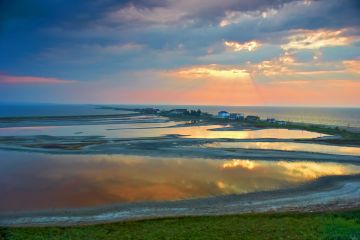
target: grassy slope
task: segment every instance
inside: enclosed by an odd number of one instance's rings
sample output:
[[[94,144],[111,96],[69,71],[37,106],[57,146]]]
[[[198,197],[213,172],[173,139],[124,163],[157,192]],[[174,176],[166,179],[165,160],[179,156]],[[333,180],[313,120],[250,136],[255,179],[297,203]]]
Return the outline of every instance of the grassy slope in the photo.
[[[308,214],[256,214],[225,216],[170,218],[138,221],[77,227],[9,228],[4,228],[0,229],[0,240],[30,239],[34,240],[53,239],[75,240],[80,239],[194,239],[204,239],[208,240],[213,239],[360,239],[360,210],[357,211],[333,214],[328,213]]]

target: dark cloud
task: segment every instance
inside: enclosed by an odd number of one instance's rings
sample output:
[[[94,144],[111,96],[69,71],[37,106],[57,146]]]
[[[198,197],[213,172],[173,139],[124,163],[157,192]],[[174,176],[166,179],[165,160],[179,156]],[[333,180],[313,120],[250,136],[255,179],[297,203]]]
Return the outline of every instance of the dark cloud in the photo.
[[[206,55],[209,49],[216,49],[221,53],[224,40],[243,42],[254,40],[279,46],[282,42],[294,29],[345,28],[355,28],[351,34],[359,35],[358,31],[360,24],[360,0],[322,0],[314,1],[307,6],[304,1],[286,0],[184,0],[180,1],[150,0],[129,1],[101,0],[86,1],[80,0],[0,0],[0,21],[6,25],[5,31],[0,32],[0,70],[14,72],[44,71],[48,74],[54,71],[56,76],[72,79],[71,74],[76,74],[76,79],[97,78],[102,74],[120,69],[167,68],[199,63],[199,59]],[[118,54],[97,52],[99,48],[110,49],[114,46],[130,44],[143,45],[144,49]],[[219,26],[220,22],[230,16],[234,22],[224,27]],[[256,61],[262,61],[261,57],[271,58],[270,54],[278,54],[279,48],[275,51],[256,57]],[[246,61],[248,55],[240,54],[239,60],[231,58],[231,62]],[[110,15],[119,11],[119,15],[111,19]],[[85,74],[93,72],[90,77]],[[223,61],[228,61],[226,55]],[[267,13],[265,18],[263,12]],[[69,74],[64,76],[58,74]]]

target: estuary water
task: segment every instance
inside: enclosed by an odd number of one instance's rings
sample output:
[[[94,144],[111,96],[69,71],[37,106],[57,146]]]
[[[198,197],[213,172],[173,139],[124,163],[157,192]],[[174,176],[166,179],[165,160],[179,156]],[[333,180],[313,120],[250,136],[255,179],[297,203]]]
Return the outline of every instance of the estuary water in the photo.
[[[34,108],[14,106],[0,109],[0,171],[0,212],[93,207],[109,204],[149,201],[168,201],[281,189],[292,187],[326,176],[360,174],[360,164],[355,161],[360,152],[359,147],[349,147],[295,142],[294,139],[309,139],[328,136],[316,132],[282,129],[256,129],[226,130],[223,125],[194,126],[185,122],[175,122],[163,117],[147,115],[132,114],[128,111],[103,109],[93,105],[60,106],[54,105],[42,105]],[[236,154],[228,148],[236,148],[236,153],[249,149],[262,150],[266,149],[290,152],[303,151],[341,155],[353,155],[351,163],[341,163],[342,156],[337,156],[340,160],[333,163],[324,156],[319,163],[309,158],[298,161],[278,157],[268,162],[261,154],[255,160],[226,156],[221,154]],[[99,150],[103,145],[106,152],[91,152],[85,147],[81,153],[74,148],[57,149],[56,153],[49,149],[41,149],[41,146],[52,146],[75,142],[80,145],[85,141],[97,139],[100,135],[104,140],[96,143]],[[204,158],[183,154],[170,157],[161,153],[164,148],[168,151],[187,151],[180,144],[206,151],[216,148],[226,149],[217,153],[216,158]],[[129,141],[138,148],[130,154],[114,154],[109,150],[119,147],[116,143]],[[210,143],[197,145],[197,142],[205,140]],[[350,115],[340,121],[352,121]],[[151,144],[146,144],[147,138],[153,138]],[[66,116],[57,118],[45,118],[48,116]],[[105,148],[110,141],[112,148]],[[170,134],[172,138],[161,138]],[[233,109],[229,111],[241,111],[241,109]]]
[[[334,175],[344,175],[360,173],[360,166],[356,165],[325,162],[320,163],[308,161],[290,162],[283,160],[274,162],[268,161],[239,159],[223,160],[217,160],[194,158],[178,158],[117,155],[63,155],[0,151],[1,160],[0,165],[0,212],[65,208],[94,207],[108,204],[144,201],[155,201],[174,200],[244,193],[267,190],[272,190],[290,187],[325,176]]]
[[[70,136],[74,135],[79,136],[100,136],[110,138],[140,138],[159,137],[169,135],[178,135],[187,138],[195,138],[214,139],[218,138],[235,139],[259,139],[264,138],[287,139],[308,139],[328,136],[324,134],[314,132],[299,130],[277,129],[245,130],[234,131],[230,130],[215,130],[224,126],[220,125],[196,126],[188,126],[176,127],[174,122],[168,122],[166,123],[154,123],[118,124],[108,124],[86,125],[62,126],[46,126],[24,127],[16,127],[0,128],[0,136],[24,136],[39,135],[62,136]]]

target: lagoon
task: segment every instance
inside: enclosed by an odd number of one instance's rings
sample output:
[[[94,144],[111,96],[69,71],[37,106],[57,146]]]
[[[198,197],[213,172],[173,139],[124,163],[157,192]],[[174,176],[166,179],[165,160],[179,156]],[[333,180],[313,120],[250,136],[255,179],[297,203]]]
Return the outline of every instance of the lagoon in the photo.
[[[246,193],[260,191],[281,189],[291,187],[329,175],[347,175],[360,173],[360,166],[351,164],[345,164],[326,162],[321,163],[308,161],[289,162],[285,160],[269,161],[240,159],[220,160],[193,158],[177,158],[122,155],[69,155],[0,151],[1,160],[0,169],[0,212],[93,207],[118,203],[130,203],[142,201],[152,201],[177,200]]]

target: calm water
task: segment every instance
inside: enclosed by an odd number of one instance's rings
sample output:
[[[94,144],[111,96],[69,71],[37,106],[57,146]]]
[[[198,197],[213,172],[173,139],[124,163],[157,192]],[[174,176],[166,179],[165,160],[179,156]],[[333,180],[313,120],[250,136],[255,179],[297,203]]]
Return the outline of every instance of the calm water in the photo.
[[[86,122],[81,119],[59,120],[56,121],[43,119],[39,120],[33,119],[8,123],[9,122],[0,123],[0,136],[22,136],[39,135],[62,136],[102,136],[110,138],[130,138],[153,137],[158,137],[168,135],[181,135],[186,138],[205,138],[212,139],[217,138],[240,139],[270,138],[285,139],[291,138],[296,139],[306,139],[326,136],[328,135],[312,132],[299,130],[277,129],[248,130],[236,131],[225,130],[217,131],[213,130],[217,128],[223,128],[223,125],[195,126],[187,125],[183,122],[179,122],[167,121],[165,117],[151,116],[121,116],[114,118],[104,120],[101,116]],[[185,126],[180,127],[176,127],[177,123]],[[16,126],[20,124],[20,127],[11,127],[12,125]]]
[[[219,160],[178,158],[144,157],[121,155],[98,155],[94,156],[82,155],[57,155],[0,151],[1,160],[0,175],[0,211],[85,207],[124,202],[171,200],[250,192],[263,190],[278,189],[296,185],[322,176],[360,173],[360,166],[348,164],[280,161],[274,162],[237,159],[223,161]]]
[[[201,138],[212,139],[216,138],[239,139],[275,138],[278,139],[307,139],[327,136],[327,135],[319,133],[300,130],[276,129],[247,130],[235,131],[227,131],[223,130],[219,131],[213,131],[212,129],[224,127],[221,125],[198,126],[176,127],[169,127],[175,125],[174,121],[165,123],[148,123],[144,124],[140,123],[134,124],[116,124],[94,125],[57,126],[18,127],[0,128],[0,136],[19,136],[40,135],[63,136],[71,136],[75,135],[80,136],[101,136],[113,138],[129,138],[152,137],[158,137],[171,134],[182,135],[186,138]]]
[[[16,210],[30,210],[56,208],[90,207],[107,204],[144,201],[173,200],[243,193],[265,190],[280,189],[300,184],[323,176],[356,174],[360,173],[360,165],[345,164],[326,162],[321,163],[306,161],[289,162],[285,159],[272,162],[268,161],[240,159],[222,159],[174,158],[121,155],[96,155],[46,154],[0,150],[0,212]],[[173,122],[161,117],[151,116],[125,116],[110,117],[51,119],[26,119],[14,121],[0,121],[0,136],[30,136],[39,135],[62,136],[103,136],[109,138],[129,138],[156,137],[172,134],[180,135],[184,138],[197,138],[214,139],[218,138],[239,139],[262,139],[266,138],[283,139],[315,138],[327,135],[300,130],[272,129],[229,131],[217,131],[213,129],[225,127],[220,125],[202,126],[175,126],[185,122]],[[11,116],[69,116],[126,114],[130,112],[100,109],[90,105],[18,105],[0,105],[0,117]],[[359,148],[296,143],[262,142],[239,142],[237,143],[217,143],[205,145],[201,147],[216,147],[273,149],[291,151],[310,151],[337,154],[359,155]],[[246,112],[246,108],[232,108],[226,110],[259,115],[263,117],[277,117],[271,114],[291,116],[295,119],[306,115],[310,123],[314,113],[312,109],[304,113],[300,111],[252,108],[248,109],[257,112]],[[332,110],[326,109],[327,113],[316,114],[318,119],[333,119],[329,123],[335,121],[353,123],[359,110]],[[223,108],[215,107],[202,107],[204,111],[215,112]]]
[[[108,109],[102,109],[94,105],[80,105],[52,104],[0,104],[0,117],[22,117],[27,116],[25,117],[36,116],[68,116],[91,115],[108,115],[115,114],[124,113],[124,111],[120,111]]]
[[[306,143],[282,142],[213,142],[215,143],[203,144],[202,147],[217,148],[230,148],[253,149],[262,149],[271,150],[294,151],[300,151],[320,153],[334,154],[349,155],[360,156],[360,147],[349,147],[341,146]]]

